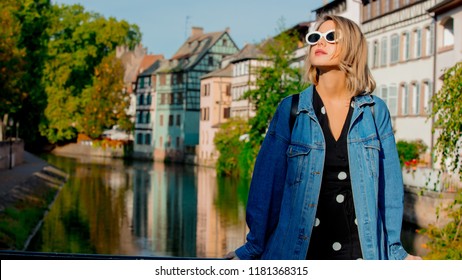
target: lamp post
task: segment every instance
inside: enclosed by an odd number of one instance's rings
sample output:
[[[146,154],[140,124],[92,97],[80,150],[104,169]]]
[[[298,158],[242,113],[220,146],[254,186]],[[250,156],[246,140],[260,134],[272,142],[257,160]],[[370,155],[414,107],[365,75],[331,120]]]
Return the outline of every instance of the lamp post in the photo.
[[[10,119],[8,123],[10,131],[9,144],[9,169],[12,169],[13,163],[12,159],[12,155],[13,137],[13,130],[12,132],[13,126],[13,119]]]

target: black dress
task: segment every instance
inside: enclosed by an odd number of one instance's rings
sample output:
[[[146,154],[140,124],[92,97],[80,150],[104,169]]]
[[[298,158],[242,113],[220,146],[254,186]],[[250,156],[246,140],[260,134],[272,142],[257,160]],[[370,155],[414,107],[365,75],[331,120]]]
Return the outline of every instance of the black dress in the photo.
[[[313,103],[315,112],[323,132],[326,144],[326,153],[322,181],[315,221],[306,258],[319,260],[348,259],[361,259],[362,255],[360,246],[352,193],[347,148],[347,135],[353,111],[352,106],[349,106],[349,111],[340,136],[336,142],[330,129],[327,114],[321,99],[315,88],[314,90]]]

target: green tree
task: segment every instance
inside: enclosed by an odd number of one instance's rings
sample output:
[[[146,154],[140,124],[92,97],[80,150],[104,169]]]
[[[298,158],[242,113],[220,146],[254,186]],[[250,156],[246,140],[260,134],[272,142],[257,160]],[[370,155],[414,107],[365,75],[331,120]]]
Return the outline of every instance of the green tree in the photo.
[[[462,182],[462,172],[460,154],[462,137],[462,121],[461,117],[462,113],[461,109],[462,105],[462,63],[459,62],[445,72],[443,86],[439,92],[433,96],[432,101],[433,107],[431,116],[435,118],[435,128],[438,130],[439,134],[435,144],[435,154],[441,163],[442,172],[450,171],[456,173]],[[424,258],[431,259],[462,259],[462,189],[458,189],[455,199],[451,204],[443,209],[450,219],[450,222],[441,228],[431,224],[427,229],[420,231],[429,237],[430,241],[426,245],[429,250],[429,254]],[[449,158],[449,170],[447,170],[445,164]]]
[[[129,118],[126,113],[126,109],[129,105],[129,97],[128,92],[123,91],[123,81],[124,69],[122,63],[113,54],[104,58],[99,66],[96,67],[93,79],[93,86],[86,88],[82,93],[81,109],[83,113],[78,121],[79,125],[78,130],[83,133],[93,138],[99,137],[105,128],[111,127],[117,124],[123,129],[127,130],[131,130],[131,126],[127,127],[129,123]]]
[[[293,59],[293,52],[298,48],[299,36],[295,33],[283,32],[274,38],[262,43],[261,48],[263,56],[267,63],[266,67],[257,68],[256,89],[248,91],[244,94],[244,98],[248,98],[255,104],[256,116],[250,119],[250,141],[255,149],[259,149],[270,121],[275,112],[278,105],[283,98],[293,94],[299,93],[307,86],[303,81],[302,69],[291,66]]]
[[[82,6],[78,5],[69,6],[61,5],[53,5],[52,10],[51,24],[48,31],[51,39],[48,48],[49,59],[46,64],[45,71],[46,90],[48,102],[45,112],[45,119],[41,121],[40,131],[52,142],[64,141],[76,138],[79,129],[88,129],[90,125],[81,123],[86,112],[85,105],[88,104],[87,96],[93,93],[104,94],[113,94],[112,91],[101,90],[101,84],[94,83],[101,80],[94,79],[95,69],[100,65],[104,58],[113,55],[117,46],[122,45],[133,47],[140,42],[141,36],[137,25],[131,25],[125,21],[118,21],[113,18],[107,19],[96,13],[86,12]],[[111,107],[107,109],[99,108],[103,112],[108,112],[114,109],[114,104],[106,104]]]
[[[300,38],[297,32],[289,30],[282,32],[276,36],[261,43],[259,48],[261,52],[260,61],[262,66],[255,69],[251,69],[257,77],[254,85],[255,89],[245,92],[243,98],[249,100],[255,105],[256,115],[248,121],[248,129],[240,132],[241,134],[237,135],[229,133],[227,126],[222,126],[218,134],[220,138],[219,142],[215,142],[220,155],[217,165],[218,172],[222,174],[230,174],[245,177],[252,175],[254,163],[269,124],[275,112],[278,105],[283,98],[293,94],[300,93],[307,85],[303,80],[302,69],[292,66],[294,52],[300,44]],[[240,142],[236,139],[244,135],[248,136],[247,142]],[[284,30],[282,23],[279,29]],[[232,146],[232,152],[227,150]]]
[[[9,114],[18,112],[21,106],[21,103],[25,96],[22,91],[21,82],[25,73],[25,62],[26,50],[19,46],[21,31],[21,24],[16,15],[20,8],[20,2],[13,0],[5,0],[0,2],[0,123],[4,114]]]
[[[215,145],[220,154],[216,166],[217,172],[219,175],[234,176],[239,176],[239,157],[244,147],[245,143],[241,136],[245,134],[249,131],[249,126],[246,120],[235,118],[237,119],[232,119],[222,125],[216,134],[214,140]]]
[[[450,158],[449,168],[451,172],[458,172],[459,177],[462,179],[462,173],[460,153],[462,138],[462,62],[458,62],[444,73],[444,84],[438,93],[432,97],[432,102],[433,106],[431,115],[435,120],[433,134],[437,130],[439,134],[434,147],[434,154],[438,156],[444,173],[446,170],[445,162]]]
[[[31,149],[38,146],[39,140],[44,140],[39,133],[38,127],[47,103],[46,95],[43,80],[43,71],[47,57],[47,46],[49,41],[49,37],[46,31],[50,24],[49,19],[51,8],[50,0],[20,0],[21,4],[17,16],[21,24],[19,47],[25,49],[25,72],[21,80],[24,97],[19,111],[15,117],[15,121],[20,122],[20,137],[25,140],[27,149]]]

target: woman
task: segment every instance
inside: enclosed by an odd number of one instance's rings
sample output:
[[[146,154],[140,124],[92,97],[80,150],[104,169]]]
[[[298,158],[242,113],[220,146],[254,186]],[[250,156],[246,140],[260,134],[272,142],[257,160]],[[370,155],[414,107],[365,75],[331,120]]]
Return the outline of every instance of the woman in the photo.
[[[291,97],[284,99],[274,115],[256,161],[247,207],[247,223],[250,230],[245,244],[233,252],[228,253],[225,258],[234,259],[420,259],[407,253],[400,242],[400,237],[403,209],[403,182],[389,112],[383,101],[369,94],[376,86],[367,65],[367,43],[359,28],[354,22],[340,16],[326,15],[317,26],[317,31],[307,34],[306,39],[310,46],[306,61],[308,78],[314,84],[300,94],[296,119],[293,129],[289,127]]]

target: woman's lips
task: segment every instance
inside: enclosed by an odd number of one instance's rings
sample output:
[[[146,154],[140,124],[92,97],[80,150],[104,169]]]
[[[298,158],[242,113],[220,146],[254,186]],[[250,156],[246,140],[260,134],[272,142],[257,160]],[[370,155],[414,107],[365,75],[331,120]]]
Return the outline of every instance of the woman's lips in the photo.
[[[315,55],[321,55],[328,54],[326,52],[320,49],[319,49],[315,51]]]

